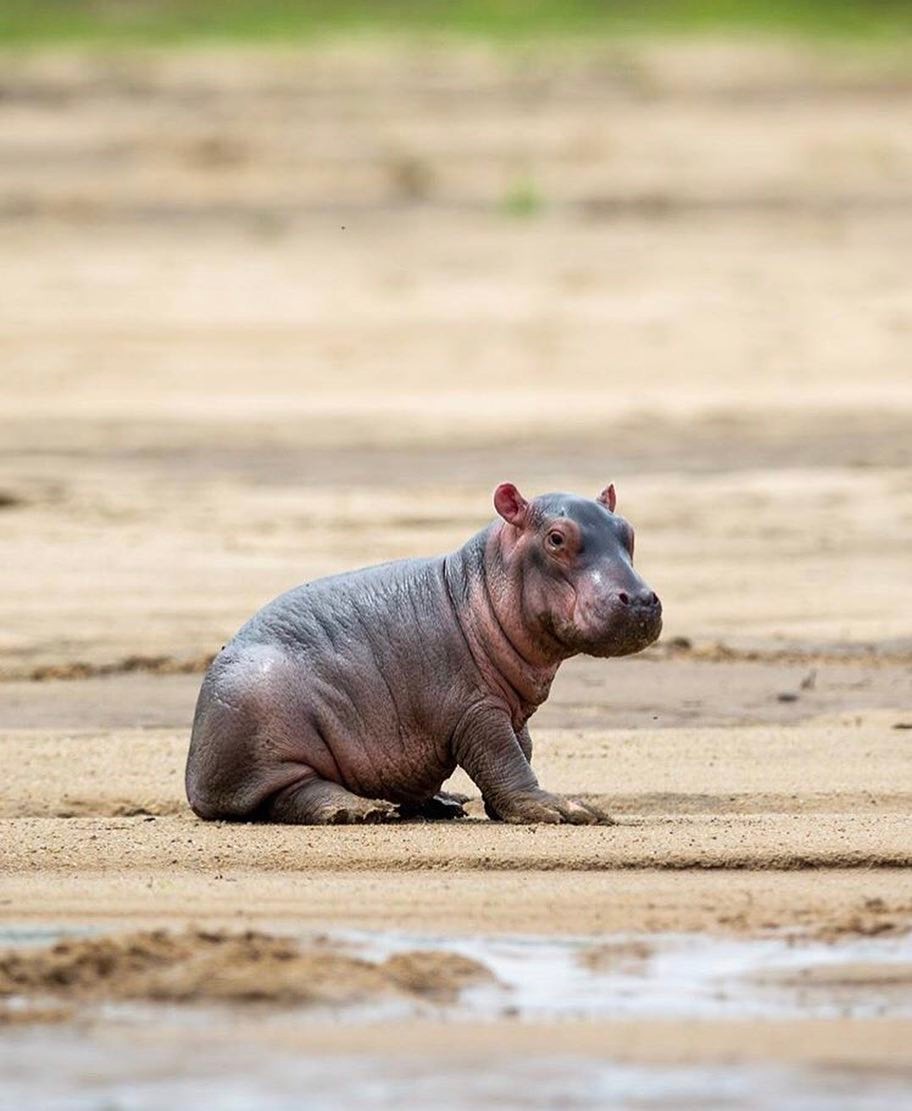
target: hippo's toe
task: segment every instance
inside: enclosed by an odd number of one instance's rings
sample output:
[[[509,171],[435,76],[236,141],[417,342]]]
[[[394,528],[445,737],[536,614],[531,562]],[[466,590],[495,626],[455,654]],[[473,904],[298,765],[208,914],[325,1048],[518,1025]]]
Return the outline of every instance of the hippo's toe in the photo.
[[[486,809],[490,817],[513,824],[533,824],[537,823],[556,824],[614,824],[612,819],[597,807],[579,800],[541,790],[516,793],[504,800],[498,800],[496,812],[486,803]]]
[[[393,820],[398,816],[395,806],[382,800],[360,799],[353,796],[353,801],[347,801],[334,807],[327,811],[325,819],[327,824],[376,824]]]

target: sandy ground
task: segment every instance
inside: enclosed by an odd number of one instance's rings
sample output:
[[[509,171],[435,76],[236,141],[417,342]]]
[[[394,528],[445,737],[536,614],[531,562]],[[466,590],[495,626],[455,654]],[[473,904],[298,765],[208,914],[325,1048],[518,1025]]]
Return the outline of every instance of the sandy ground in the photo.
[[[579,935],[631,930],[753,935],[777,926],[824,938],[900,933],[912,924],[912,375],[910,78],[880,61],[719,44],[636,46],[586,55],[407,54],[373,49],[312,56],[36,57],[4,61],[0,88],[0,924],[375,926],[379,928]],[[198,823],[182,803],[181,778],[189,718],[204,662],[257,606],[292,584],[333,570],[453,547],[490,518],[490,489],[505,478],[532,492],[564,487],[594,493],[611,478],[637,531],[637,564],[665,602],[666,640],[642,660],[570,662],[537,720],[535,764],[548,787],[599,797],[618,819],[607,828],[501,828],[473,814],[462,824],[320,830]],[[501,1023],[497,1043],[530,1053],[541,1043],[638,1060],[908,1063],[907,1021],[848,1023],[602,1023],[545,1030]],[[421,1025],[344,1033],[349,1045],[382,1051],[398,1038],[472,1054],[486,1049],[488,1032]],[[342,1033],[310,1031],[308,1045],[341,1045]]]
[[[623,929],[744,931],[784,925],[818,933],[899,928],[912,917],[908,736],[882,715],[784,728],[540,731],[536,767],[549,787],[595,798],[616,816],[616,826],[583,828],[503,827],[485,820],[476,801],[470,819],[459,823],[398,823],[374,829],[331,829],[199,823],[183,802],[181,768],[187,735],[161,730],[72,733],[18,730],[2,737],[8,788],[0,810],[4,831],[0,860],[5,873],[3,914],[11,918],[58,916],[67,920],[180,917],[189,899],[200,916],[250,923],[283,917],[317,926],[326,921],[397,928],[584,933]],[[459,774],[453,787],[471,791],[471,783]]]

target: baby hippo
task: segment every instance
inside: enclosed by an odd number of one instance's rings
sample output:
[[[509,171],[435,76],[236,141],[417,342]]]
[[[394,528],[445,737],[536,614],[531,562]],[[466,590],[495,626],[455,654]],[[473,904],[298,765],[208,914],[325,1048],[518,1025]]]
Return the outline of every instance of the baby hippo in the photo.
[[[661,603],[633,569],[634,530],[615,510],[615,490],[611,484],[594,500],[556,492],[526,501],[513,484],[504,483],[493,494],[499,518],[450,555],[402,560],[321,579],[290,590],[261,609],[217,656],[204,679],[197,704],[186,772],[187,797],[201,818],[320,824],[382,821],[393,816],[459,817],[466,798],[441,793],[441,786],[459,765],[479,787],[489,817],[512,823],[594,823],[607,818],[595,806],[542,789],[532,769],[528,719],[546,699],[560,662],[579,653],[606,658],[638,652],[656,640],[661,630]]]

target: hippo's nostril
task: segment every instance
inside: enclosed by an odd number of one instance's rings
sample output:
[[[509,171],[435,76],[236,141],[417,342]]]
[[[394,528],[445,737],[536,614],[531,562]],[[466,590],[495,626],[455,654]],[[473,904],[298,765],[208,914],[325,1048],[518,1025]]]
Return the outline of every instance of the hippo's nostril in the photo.
[[[623,596],[625,604],[629,604],[644,612],[649,611],[656,611],[660,609],[661,605],[659,598],[655,593],[648,589],[643,589],[634,595],[630,600],[626,594]]]
[[[628,605],[630,600],[628,594],[622,591],[618,593],[618,599],[622,605]]]

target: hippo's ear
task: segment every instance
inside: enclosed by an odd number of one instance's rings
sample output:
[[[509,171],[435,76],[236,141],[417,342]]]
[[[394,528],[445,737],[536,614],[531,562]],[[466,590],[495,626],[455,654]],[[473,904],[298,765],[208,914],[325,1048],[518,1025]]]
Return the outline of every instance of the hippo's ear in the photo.
[[[617,501],[615,488],[612,482],[598,495],[597,501],[613,512]]]
[[[510,483],[501,483],[494,492],[494,506],[498,513],[503,519],[517,527],[522,527],[525,520],[528,504],[514,485]]]

